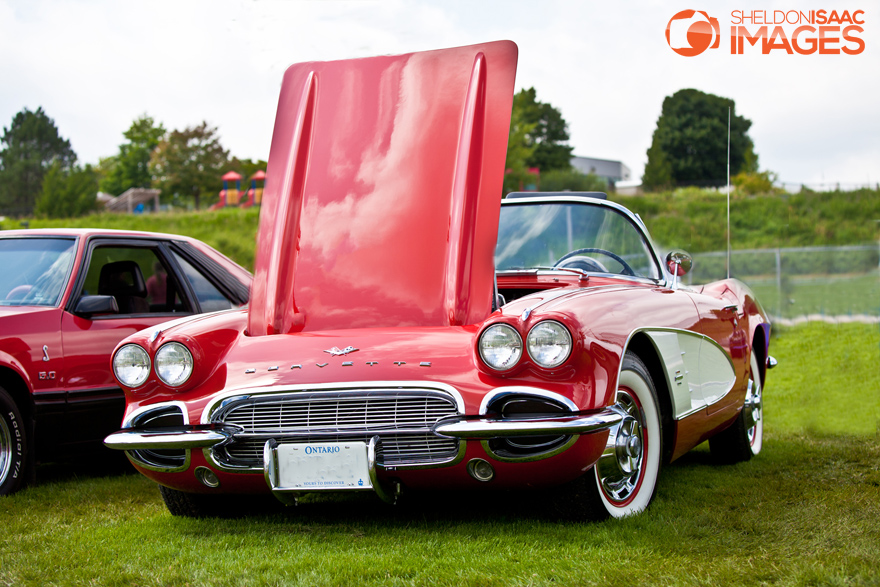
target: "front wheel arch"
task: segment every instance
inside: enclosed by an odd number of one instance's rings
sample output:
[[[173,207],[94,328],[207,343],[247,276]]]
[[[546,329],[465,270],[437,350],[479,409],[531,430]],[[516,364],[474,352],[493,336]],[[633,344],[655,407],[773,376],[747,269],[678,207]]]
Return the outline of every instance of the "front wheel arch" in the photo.
[[[663,449],[662,454],[662,463],[667,464],[671,462],[675,441],[675,429],[671,396],[666,377],[666,372],[661,359],[649,337],[643,332],[637,332],[630,340],[625,351],[631,351],[643,362],[651,377],[658,399],[661,418],[662,438]]]

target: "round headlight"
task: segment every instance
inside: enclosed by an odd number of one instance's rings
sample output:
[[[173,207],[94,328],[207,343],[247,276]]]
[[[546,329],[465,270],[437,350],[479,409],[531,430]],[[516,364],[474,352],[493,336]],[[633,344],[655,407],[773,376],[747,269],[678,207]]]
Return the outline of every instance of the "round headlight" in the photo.
[[[522,354],[522,341],[518,331],[506,324],[495,324],[486,329],[480,337],[479,344],[480,355],[484,362],[493,369],[500,371],[508,370],[516,365]]]
[[[172,342],[162,346],[156,354],[155,359],[155,364],[156,372],[161,381],[170,386],[175,387],[184,384],[189,378],[193,369],[193,358],[191,352],[182,344],[176,342]]]
[[[545,368],[553,368],[563,363],[569,356],[572,346],[572,339],[570,333],[561,323],[553,321],[544,321],[535,325],[528,334],[527,341],[529,355],[537,364]]]
[[[146,381],[150,371],[150,361],[148,353],[140,346],[135,344],[127,344],[120,348],[113,357],[113,366],[114,374],[121,383],[126,386],[132,388],[138,387]]]

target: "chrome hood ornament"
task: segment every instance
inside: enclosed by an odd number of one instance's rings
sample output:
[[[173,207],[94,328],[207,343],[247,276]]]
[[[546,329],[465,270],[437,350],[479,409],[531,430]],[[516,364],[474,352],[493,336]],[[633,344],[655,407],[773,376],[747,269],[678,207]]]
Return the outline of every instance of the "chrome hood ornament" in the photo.
[[[328,353],[334,356],[343,356],[353,352],[360,350],[352,346],[348,346],[345,348],[340,350],[338,347],[334,347],[328,350],[324,350],[323,352]]]

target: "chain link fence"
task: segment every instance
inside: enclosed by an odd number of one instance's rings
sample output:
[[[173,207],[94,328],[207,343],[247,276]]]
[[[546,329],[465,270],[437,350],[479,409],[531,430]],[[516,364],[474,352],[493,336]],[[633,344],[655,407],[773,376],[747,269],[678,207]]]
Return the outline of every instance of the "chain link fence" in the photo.
[[[834,322],[854,321],[880,324],[880,245],[869,245],[736,250],[731,252],[731,275],[747,283],[754,291],[764,307],[779,324],[820,320]],[[694,268],[685,279],[690,283],[704,283],[726,277],[727,252],[708,252],[694,255]]]

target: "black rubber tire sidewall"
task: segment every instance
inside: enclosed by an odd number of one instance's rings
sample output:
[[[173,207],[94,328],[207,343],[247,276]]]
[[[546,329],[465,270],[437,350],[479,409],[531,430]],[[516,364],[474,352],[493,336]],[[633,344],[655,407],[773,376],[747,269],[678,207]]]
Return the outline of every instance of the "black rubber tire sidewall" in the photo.
[[[11,436],[11,458],[7,474],[0,481],[0,496],[9,495],[19,490],[24,486],[27,473],[28,442],[26,426],[18,407],[12,397],[0,386],[0,417]]]

